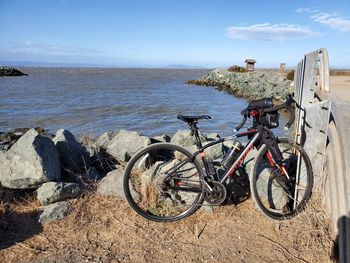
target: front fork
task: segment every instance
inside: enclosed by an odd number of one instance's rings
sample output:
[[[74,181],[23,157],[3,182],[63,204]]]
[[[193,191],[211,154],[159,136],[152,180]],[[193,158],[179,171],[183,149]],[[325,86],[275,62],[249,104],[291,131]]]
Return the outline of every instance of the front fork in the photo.
[[[271,167],[272,168],[273,168],[277,167],[282,173],[284,175],[288,178],[289,181],[290,179],[289,175],[286,169],[283,164],[279,164],[275,162],[270,151],[268,149],[266,155],[269,163]]]

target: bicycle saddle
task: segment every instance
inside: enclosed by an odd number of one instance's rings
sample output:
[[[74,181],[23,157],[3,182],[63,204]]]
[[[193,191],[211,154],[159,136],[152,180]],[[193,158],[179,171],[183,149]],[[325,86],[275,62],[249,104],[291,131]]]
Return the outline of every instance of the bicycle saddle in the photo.
[[[185,122],[190,123],[196,122],[200,119],[211,119],[211,116],[207,115],[194,115],[190,116],[186,115],[178,115],[177,118]]]

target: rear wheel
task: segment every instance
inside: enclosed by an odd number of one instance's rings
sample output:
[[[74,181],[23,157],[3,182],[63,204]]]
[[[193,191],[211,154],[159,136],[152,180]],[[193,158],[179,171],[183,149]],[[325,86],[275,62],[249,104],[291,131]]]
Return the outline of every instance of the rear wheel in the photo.
[[[191,153],[181,147],[167,143],[157,143],[147,147],[135,154],[128,163],[125,172],[123,185],[126,198],[133,209],[139,214],[147,219],[159,222],[179,220],[192,214],[199,208],[203,200],[202,195],[202,177],[200,165],[196,159],[192,157]]]
[[[311,195],[313,184],[313,176],[311,163],[305,151],[296,143],[286,138],[278,138],[278,144],[283,156],[282,164],[286,169],[288,176],[283,173],[281,168],[276,166],[272,167],[267,156],[268,152],[266,145],[261,147],[257,155],[250,180],[251,193],[257,207],[263,214],[270,218],[277,220],[281,220],[290,218],[298,214],[305,206]]]

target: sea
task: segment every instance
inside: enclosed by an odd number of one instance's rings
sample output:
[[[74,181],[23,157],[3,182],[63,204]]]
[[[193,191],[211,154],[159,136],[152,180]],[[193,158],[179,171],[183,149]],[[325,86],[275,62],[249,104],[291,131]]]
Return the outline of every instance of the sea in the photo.
[[[15,128],[36,127],[42,127],[52,133],[63,127],[77,135],[87,135],[93,137],[98,135],[105,131],[124,129],[139,132],[147,136],[153,136],[165,134],[171,135],[180,129],[188,129],[187,124],[177,119],[178,114],[189,115],[205,114],[211,116],[212,120],[201,120],[198,125],[203,132],[210,133],[217,133],[223,136],[232,135],[234,127],[243,119],[240,112],[248,103],[246,99],[235,97],[212,87],[207,87],[185,84],[186,80],[197,79],[211,70],[209,69],[161,69],[139,68],[18,68],[23,72],[27,72],[28,76],[0,78],[0,131],[5,132]]]

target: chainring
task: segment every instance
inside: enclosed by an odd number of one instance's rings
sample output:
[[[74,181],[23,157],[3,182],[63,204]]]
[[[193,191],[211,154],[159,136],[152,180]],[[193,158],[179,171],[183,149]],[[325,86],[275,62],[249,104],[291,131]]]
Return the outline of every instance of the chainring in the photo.
[[[216,181],[213,181],[209,183],[213,191],[211,191],[207,188],[205,189],[203,194],[204,200],[208,203],[212,205],[218,205],[225,201],[227,195],[227,191],[225,186],[221,183]]]

